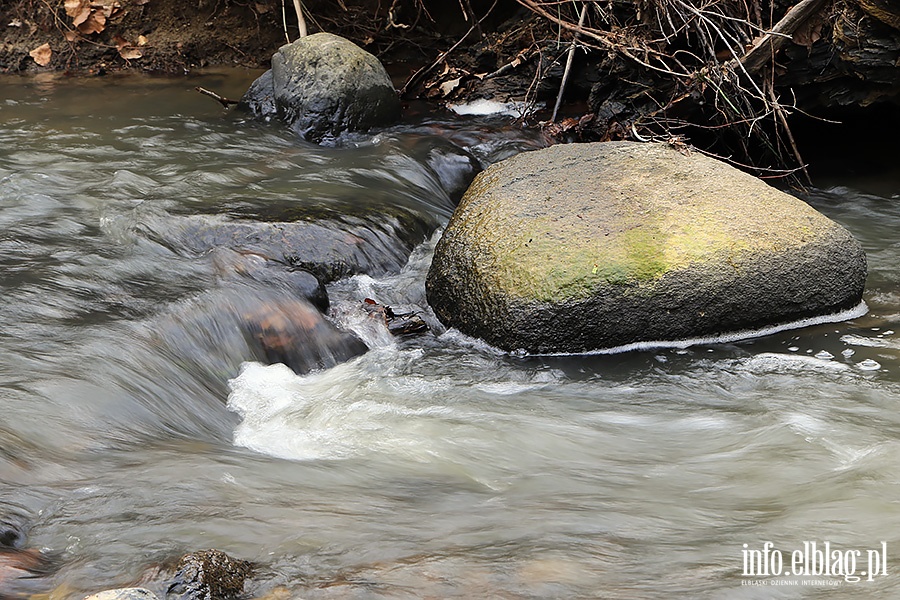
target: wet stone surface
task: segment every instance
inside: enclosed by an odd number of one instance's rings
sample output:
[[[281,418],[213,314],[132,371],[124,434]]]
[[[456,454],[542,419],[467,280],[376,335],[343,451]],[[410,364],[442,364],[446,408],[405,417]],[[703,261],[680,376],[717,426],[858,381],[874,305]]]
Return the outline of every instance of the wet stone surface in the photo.
[[[253,569],[251,562],[235,559],[218,550],[211,549],[186,554],[180,560],[174,577],[167,590],[167,598],[174,600],[225,600],[239,596],[243,590],[245,581],[252,575]]]

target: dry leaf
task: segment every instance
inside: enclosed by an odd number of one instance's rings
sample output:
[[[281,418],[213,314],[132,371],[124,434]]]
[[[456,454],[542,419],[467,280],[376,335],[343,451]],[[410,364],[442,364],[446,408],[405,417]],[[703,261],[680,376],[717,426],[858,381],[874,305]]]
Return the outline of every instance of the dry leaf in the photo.
[[[255,9],[258,14],[265,14],[269,12],[270,11],[270,7],[268,5],[257,2],[254,6],[255,6]]]
[[[445,97],[452,93],[455,89],[459,87],[462,77],[454,79],[445,82],[440,85],[441,94]]]
[[[118,52],[121,57],[126,60],[131,60],[141,58],[143,55],[142,51],[138,48],[132,46],[128,46],[119,49]]]
[[[91,15],[93,12],[89,6],[84,8],[81,12],[73,16],[73,26],[77,27],[81,26]]]
[[[64,4],[67,15],[71,17],[75,17],[80,14],[81,14],[84,9],[90,9],[90,0],[65,0],[65,4]]]
[[[65,33],[65,37],[67,41],[71,43],[76,42],[79,38],[80,40],[80,36],[77,31],[74,31],[70,30]]]
[[[825,20],[817,15],[804,22],[794,33],[792,39],[795,44],[803,46],[810,50],[815,42],[822,38],[822,31],[825,24]]]
[[[50,63],[52,56],[52,51],[48,42],[31,51],[29,54],[39,66],[46,66]]]
[[[147,45],[148,41],[147,37],[143,35],[139,35],[137,40],[138,46],[143,46]]]
[[[101,33],[105,28],[106,18],[102,11],[93,11],[87,19],[81,25],[77,26],[78,31],[86,35],[94,33]]]
[[[100,5],[107,19],[113,18],[123,11],[120,2],[115,2],[110,4],[102,4]],[[95,8],[98,4],[94,4]]]
[[[9,28],[10,27],[22,27],[23,24],[21,20],[17,19],[14,19],[8,23]]]
[[[142,51],[120,36],[117,35],[112,39],[120,56],[126,60],[131,60],[141,58],[143,55]]]

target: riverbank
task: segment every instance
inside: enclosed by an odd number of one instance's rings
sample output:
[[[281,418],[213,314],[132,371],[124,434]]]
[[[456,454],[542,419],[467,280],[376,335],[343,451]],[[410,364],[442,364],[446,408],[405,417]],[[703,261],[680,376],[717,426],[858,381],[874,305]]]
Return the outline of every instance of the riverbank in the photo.
[[[620,3],[607,6],[597,2],[544,3],[533,0],[434,2],[426,0],[303,2],[302,24],[291,3],[268,0],[244,3],[231,0],[201,0],[187,4],[172,0],[70,0],[53,5],[35,0],[18,0],[0,7],[4,38],[0,48],[0,73],[60,72],[76,76],[128,71],[184,75],[209,66],[266,67],[277,47],[300,36],[302,28],[342,35],[375,55],[388,67],[404,100],[419,98],[440,105],[487,99],[501,103],[516,102],[525,123],[541,127],[551,141],[661,140],[692,145],[765,177],[789,177],[810,185],[809,156],[821,149],[823,141],[839,145],[876,114],[892,114],[900,97],[900,12],[884,3],[862,0],[753,1],[739,5],[715,0],[701,10],[689,2]],[[873,136],[892,137],[899,129],[894,119],[880,122]],[[834,121],[852,124],[842,130]]]

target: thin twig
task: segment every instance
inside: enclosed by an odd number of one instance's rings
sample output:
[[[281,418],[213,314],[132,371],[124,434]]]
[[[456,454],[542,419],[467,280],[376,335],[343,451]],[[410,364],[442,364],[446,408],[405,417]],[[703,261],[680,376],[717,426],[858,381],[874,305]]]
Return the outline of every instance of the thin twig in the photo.
[[[778,119],[780,121],[791,146],[792,151],[808,184],[812,187],[812,181],[798,148],[787,121],[784,109],[779,103],[775,95],[773,86],[769,84],[768,89],[771,105],[774,109]]]
[[[425,76],[438,66],[443,63],[450,54],[460,46],[463,42],[488,16],[493,10],[499,0],[495,0],[484,16],[472,24],[466,33],[452,46],[446,51],[441,53],[435,61],[426,67],[421,68],[413,74],[399,91],[401,97],[405,96],[409,89],[415,85]]]
[[[551,122],[556,122],[558,111],[561,105],[565,89],[571,69],[578,40],[579,34],[580,33],[576,32],[569,48],[565,67],[553,112],[552,111]],[[583,4],[579,16],[578,27],[582,29],[584,22],[587,9],[587,4]]]
[[[239,101],[226,98],[212,91],[198,86],[199,87],[194,87],[196,91],[202,94],[210,97],[218,101],[224,108],[228,108],[231,105],[238,104]]]
[[[282,12],[283,30],[285,35],[286,41],[289,45],[291,42],[288,33],[287,21],[286,14],[286,8],[285,1],[287,0],[282,0]]]
[[[529,61],[536,55],[541,52],[538,50],[529,52],[530,48],[522,51],[511,61],[505,64],[496,70],[479,78],[483,81],[502,76],[518,67],[519,66]]]

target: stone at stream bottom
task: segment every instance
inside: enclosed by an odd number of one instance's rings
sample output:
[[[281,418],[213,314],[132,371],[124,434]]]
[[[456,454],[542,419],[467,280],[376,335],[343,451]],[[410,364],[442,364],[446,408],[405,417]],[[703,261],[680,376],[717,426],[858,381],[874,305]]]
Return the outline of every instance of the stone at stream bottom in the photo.
[[[389,76],[377,58],[344,38],[328,33],[318,33],[300,39],[279,49],[272,59],[272,68],[255,81],[242,98],[239,106],[260,117],[267,118],[278,117],[307,140],[318,143],[338,135],[344,131],[363,131],[374,127],[390,125],[400,117],[400,102]]]
[[[312,370],[329,368],[366,352],[368,348],[355,334],[338,329],[317,309],[305,300],[288,296],[276,290],[263,290],[254,285],[234,284],[227,287],[212,290],[178,304],[146,325],[150,348],[160,349],[197,377],[209,377],[211,384],[231,377],[246,360],[257,360],[266,364],[283,363],[300,375]]]
[[[560,145],[516,156],[486,169],[470,186],[438,243],[426,284],[429,302],[442,322],[509,351],[523,349],[532,353],[583,352],[645,341],[678,340],[752,329],[850,309],[860,303],[866,276],[866,258],[860,244],[843,228],[798,199],[732,167],[697,153],[683,153],[664,144],[612,143]]]
[[[225,600],[239,596],[243,591],[245,580],[251,576],[253,569],[251,562],[235,559],[218,550],[211,549],[188,553],[180,559],[175,576],[167,591],[167,597],[175,597],[185,600]]]
[[[250,339],[250,347],[262,354],[258,358],[269,364],[280,363],[285,364],[299,374],[305,373],[314,368],[333,365],[365,353],[368,349],[364,343],[353,334],[339,330],[328,321],[312,306],[304,301],[288,299],[262,304],[242,314]]]
[[[144,588],[123,588],[119,589],[107,590],[85,597],[84,600],[159,600],[158,596],[151,591]]]
[[[264,255],[248,251],[240,252],[224,248],[215,248],[213,254],[217,274],[226,279],[230,277],[242,277],[290,293],[311,303],[322,312],[328,311],[329,301],[326,288],[318,278],[307,270],[290,266]]]

